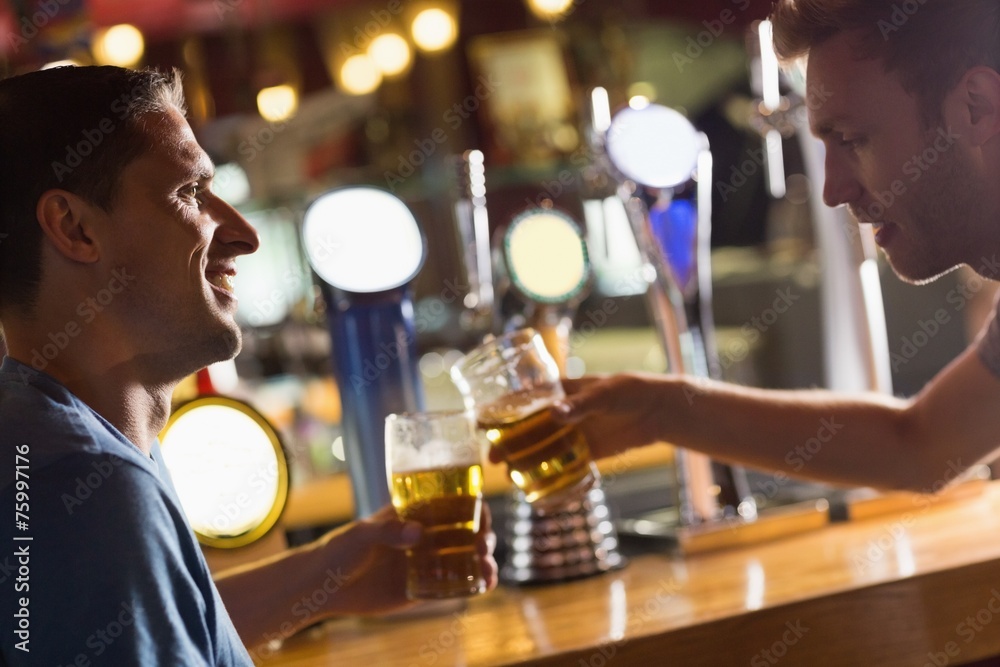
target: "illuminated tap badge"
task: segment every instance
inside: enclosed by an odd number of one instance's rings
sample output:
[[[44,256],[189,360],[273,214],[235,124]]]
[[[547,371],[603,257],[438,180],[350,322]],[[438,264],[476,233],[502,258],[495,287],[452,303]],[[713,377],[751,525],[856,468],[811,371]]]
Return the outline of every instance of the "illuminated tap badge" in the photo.
[[[627,107],[614,116],[606,137],[607,153],[614,166],[626,177],[642,185],[657,188],[668,188],[682,184],[690,180],[696,168],[699,154],[703,146],[702,140],[694,126],[679,112],[661,105],[651,104],[638,108]]]
[[[372,187],[352,187],[333,191],[319,197],[306,211],[302,234],[305,251],[310,263],[320,277],[335,288],[354,293],[371,293],[389,290],[406,284],[420,271],[424,257],[424,243],[421,231],[412,213],[402,201],[388,192]]]
[[[540,303],[552,304],[570,301],[580,294],[586,285],[590,274],[586,246],[578,226],[568,215],[549,209],[533,209],[523,213],[511,222],[504,237],[504,248],[507,265],[512,282],[527,298]]]

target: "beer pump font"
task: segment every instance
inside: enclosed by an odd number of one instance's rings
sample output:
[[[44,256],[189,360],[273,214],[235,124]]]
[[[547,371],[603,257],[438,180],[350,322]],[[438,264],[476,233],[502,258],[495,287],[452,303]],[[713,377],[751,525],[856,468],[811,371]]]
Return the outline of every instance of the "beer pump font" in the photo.
[[[319,197],[307,210],[303,225],[303,243],[309,262],[321,280],[333,350],[334,375],[340,389],[343,419],[342,425],[345,456],[352,481],[357,516],[369,516],[390,501],[385,476],[384,420],[388,414],[423,411],[424,402],[418,367],[411,281],[421,269],[425,256],[424,236],[408,207],[391,193],[370,186],[337,189]]]

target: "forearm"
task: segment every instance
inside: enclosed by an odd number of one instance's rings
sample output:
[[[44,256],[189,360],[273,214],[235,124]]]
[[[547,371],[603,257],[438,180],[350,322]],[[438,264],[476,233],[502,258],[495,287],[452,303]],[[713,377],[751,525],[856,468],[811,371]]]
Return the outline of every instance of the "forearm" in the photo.
[[[332,616],[347,615],[379,615],[412,605],[405,595],[406,567],[405,550],[418,542],[422,532],[419,524],[399,521],[391,504],[369,517],[344,525],[313,542],[268,559],[226,572],[216,578],[217,586],[241,639],[251,649],[275,638],[285,638],[312,624]],[[487,541],[489,518],[485,513],[479,544],[484,568],[494,586],[495,567]]]
[[[316,549],[308,545],[259,562],[229,570],[216,577],[215,583],[242,642],[251,650],[274,639],[289,637],[305,627],[322,619],[319,605],[314,600],[324,593],[323,574],[324,570]],[[327,587],[335,590],[337,582],[328,574],[330,581]]]
[[[659,383],[663,409],[658,427],[665,441],[704,452],[720,460],[740,462],[753,467],[840,484],[926,490],[948,473],[946,449],[948,442],[935,442],[925,429],[919,428],[911,402],[873,394],[850,396],[815,390],[799,391],[762,390],[699,380],[674,379]]]

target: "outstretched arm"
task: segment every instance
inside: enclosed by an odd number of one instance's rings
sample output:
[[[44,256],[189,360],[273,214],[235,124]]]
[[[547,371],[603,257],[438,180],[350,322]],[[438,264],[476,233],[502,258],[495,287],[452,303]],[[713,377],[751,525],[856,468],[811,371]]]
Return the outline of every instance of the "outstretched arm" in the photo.
[[[873,394],[852,396],[813,390],[789,391],[763,390],[677,376],[632,374],[564,381],[568,396],[556,418],[580,422],[597,458],[633,447],[663,441],[704,452],[717,459],[834,483],[923,491],[939,490],[962,470],[995,456],[1000,442],[1000,380],[989,372],[971,347],[936,377],[911,401]]]
[[[399,521],[392,507],[387,506],[369,518],[353,522],[333,531],[316,541],[265,560],[225,572],[216,579],[216,585],[241,639],[250,650],[272,640],[286,638],[308,626],[329,617],[342,614],[375,615],[404,608],[413,604],[405,596],[406,567],[404,550],[420,539],[420,524]],[[478,545],[483,572],[491,589],[497,584],[497,567],[492,555],[495,542],[488,509],[484,502]]]

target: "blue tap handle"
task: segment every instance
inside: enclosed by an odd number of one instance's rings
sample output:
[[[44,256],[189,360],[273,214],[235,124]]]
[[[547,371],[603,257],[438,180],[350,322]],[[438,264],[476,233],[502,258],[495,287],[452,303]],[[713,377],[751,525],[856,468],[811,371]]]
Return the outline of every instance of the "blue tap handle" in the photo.
[[[384,418],[391,413],[423,411],[425,403],[419,374],[413,311],[412,291],[407,284],[395,289],[372,294],[358,294],[327,288],[328,322],[332,339],[334,374],[340,390],[342,405],[342,425],[345,456],[352,483],[358,518],[370,515],[391,500],[387,484],[384,432]]]

